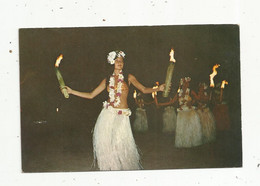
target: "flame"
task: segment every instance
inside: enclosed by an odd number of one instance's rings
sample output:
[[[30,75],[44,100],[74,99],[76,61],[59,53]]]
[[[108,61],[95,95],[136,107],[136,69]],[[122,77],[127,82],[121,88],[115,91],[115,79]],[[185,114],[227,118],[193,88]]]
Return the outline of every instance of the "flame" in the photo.
[[[223,89],[225,88],[225,84],[226,85],[229,83],[225,80],[223,80],[221,86],[222,90]]]
[[[60,63],[63,58],[63,54],[61,54],[57,59],[55,65],[55,67],[59,67]]]
[[[154,99],[156,94],[157,96],[157,92],[152,92],[152,96]]]
[[[153,87],[153,89],[157,89],[159,86],[159,82],[156,82],[156,86]],[[155,95],[157,95],[157,91],[153,92],[152,91],[152,96],[154,99]]]
[[[133,97],[136,98],[137,94],[136,90],[134,90]]]
[[[171,63],[172,62],[176,62],[176,60],[174,58],[174,49],[172,48],[169,54],[170,58]]]
[[[217,71],[215,70],[221,65],[217,64],[213,66],[212,71],[213,71],[211,75],[210,73],[210,87],[215,87],[213,78],[217,75]]]
[[[181,92],[180,91],[180,88],[178,88],[177,93]]]

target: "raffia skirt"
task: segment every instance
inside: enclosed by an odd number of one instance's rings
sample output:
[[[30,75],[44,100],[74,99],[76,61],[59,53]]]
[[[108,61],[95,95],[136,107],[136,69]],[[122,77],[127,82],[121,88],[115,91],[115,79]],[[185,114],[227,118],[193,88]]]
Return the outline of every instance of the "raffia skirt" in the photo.
[[[133,127],[135,131],[142,132],[144,132],[148,130],[148,126],[147,119],[146,110],[142,108],[137,108],[135,114],[135,119]]]
[[[176,128],[177,117],[176,115],[175,108],[172,106],[168,106],[164,109],[163,118],[163,127],[162,131],[166,133],[169,132],[173,132]]]
[[[206,109],[200,110],[200,109],[197,111],[199,115],[202,128],[202,130],[203,142],[206,143],[214,141],[216,138],[216,126],[215,119],[213,114],[210,110],[209,108],[204,108]]]
[[[140,159],[138,151],[132,134],[129,117],[131,113],[130,109],[117,109],[110,107],[108,108],[103,108],[98,118],[94,129],[93,136],[93,144],[94,158],[94,162],[97,162],[98,168],[101,170],[137,170],[142,168],[140,163]]]
[[[175,146],[179,148],[180,147],[188,148],[191,147],[198,146],[202,144],[202,130],[198,113],[193,109],[189,109],[187,110],[179,110],[177,116],[176,130],[175,137]]]

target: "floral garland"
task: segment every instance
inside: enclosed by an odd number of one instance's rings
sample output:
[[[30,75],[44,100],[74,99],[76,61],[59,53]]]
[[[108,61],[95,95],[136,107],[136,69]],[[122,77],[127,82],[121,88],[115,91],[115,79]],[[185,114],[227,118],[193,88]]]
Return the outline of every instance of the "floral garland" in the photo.
[[[125,53],[122,51],[113,51],[109,53],[107,57],[107,59],[108,63],[112,65],[113,64],[115,63],[115,59],[118,57],[122,57],[125,58]]]
[[[118,76],[117,84],[117,88],[115,92],[115,73],[112,73],[114,74],[110,77],[109,84],[109,95],[110,101],[109,103],[105,102],[104,101],[104,106],[107,108],[112,105],[115,107],[119,106],[120,104],[120,97],[122,93],[122,86],[124,79],[124,77],[122,72],[121,70]]]
[[[184,94],[184,97],[182,97],[183,91],[182,89],[180,90],[178,96],[179,96],[179,100],[180,108],[177,108],[178,113],[180,111],[187,111],[191,109],[195,109],[195,107],[193,106],[189,106],[186,104],[188,99],[190,98],[189,93],[190,95],[190,90],[191,89],[187,88]]]
[[[186,88],[186,90],[184,94],[185,94],[184,97],[182,97],[183,91],[182,87],[185,81],[186,82],[190,82],[191,80],[191,78],[189,77],[183,77],[185,78],[181,78],[180,81],[179,89],[178,90],[179,102],[182,106],[184,104],[187,99],[188,101],[190,90],[189,88]]]
[[[189,97],[190,89],[188,88],[186,88],[186,90],[184,94],[184,97],[182,97],[183,91],[182,89],[180,90],[178,96],[179,94],[179,102],[181,105],[185,103],[186,99],[187,101]]]

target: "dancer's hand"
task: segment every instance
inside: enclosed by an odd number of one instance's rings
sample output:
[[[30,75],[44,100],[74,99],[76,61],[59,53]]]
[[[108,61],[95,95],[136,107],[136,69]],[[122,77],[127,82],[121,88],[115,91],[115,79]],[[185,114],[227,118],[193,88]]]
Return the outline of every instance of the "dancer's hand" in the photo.
[[[70,87],[66,86],[62,86],[64,87],[60,87],[61,92],[63,90],[61,89],[66,89],[68,93],[68,94],[72,94],[72,90],[73,91]]]
[[[158,91],[164,91],[165,87],[165,84],[161,84],[158,88]]]

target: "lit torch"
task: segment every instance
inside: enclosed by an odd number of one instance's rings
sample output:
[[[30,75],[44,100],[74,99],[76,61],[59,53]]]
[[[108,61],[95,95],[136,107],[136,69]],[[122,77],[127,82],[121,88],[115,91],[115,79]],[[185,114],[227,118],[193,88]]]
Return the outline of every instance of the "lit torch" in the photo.
[[[169,54],[170,58],[169,62],[170,61],[167,71],[165,83],[165,88],[163,93],[163,97],[168,97],[168,95],[170,91],[169,89],[170,89],[171,82],[173,73],[176,60],[175,61],[174,55],[174,51],[172,48]]]
[[[221,86],[220,99],[220,104],[222,102],[223,98],[223,91],[225,87],[226,84],[227,86],[228,82],[225,80],[223,80]]]
[[[217,64],[213,66],[212,70],[213,72],[209,75],[210,79],[210,88],[211,88],[209,100],[213,99],[212,98],[212,90],[215,86],[214,82],[214,78],[217,74],[217,70],[216,69],[221,65]]]
[[[67,91],[64,87],[65,87],[65,84],[62,76],[58,68],[60,63],[63,58],[63,57],[62,53],[57,59],[55,65],[55,70],[58,81],[62,90],[62,92],[65,98],[69,98],[69,95]]]

